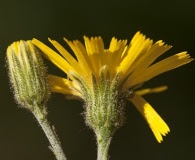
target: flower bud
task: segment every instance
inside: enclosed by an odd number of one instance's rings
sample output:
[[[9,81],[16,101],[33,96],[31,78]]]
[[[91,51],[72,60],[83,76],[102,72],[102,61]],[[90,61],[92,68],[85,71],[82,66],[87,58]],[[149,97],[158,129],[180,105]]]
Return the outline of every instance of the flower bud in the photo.
[[[14,94],[16,102],[19,104],[23,107],[32,110],[34,106],[39,106],[44,107],[39,109],[43,110],[46,108],[44,106],[49,97],[50,93],[49,88],[46,77],[46,69],[43,63],[42,57],[41,57],[40,53],[41,51],[34,45],[33,45],[31,41],[21,41],[23,40],[15,42],[8,47],[7,52],[7,64],[11,85],[13,89]]]

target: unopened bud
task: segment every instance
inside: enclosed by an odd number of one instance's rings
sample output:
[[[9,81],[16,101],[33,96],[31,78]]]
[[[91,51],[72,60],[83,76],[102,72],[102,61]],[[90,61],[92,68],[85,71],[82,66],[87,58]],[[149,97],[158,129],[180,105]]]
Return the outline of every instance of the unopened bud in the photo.
[[[37,47],[33,45],[31,41],[21,41],[23,40],[15,42],[8,47],[7,52],[7,63],[10,81],[13,89],[15,98],[18,104],[23,105],[21,106],[29,109],[31,110],[35,109],[33,107],[38,105],[43,107],[44,110],[44,106],[49,97],[50,93],[46,77],[46,69],[43,63],[42,56],[41,58],[40,52],[41,52]]]

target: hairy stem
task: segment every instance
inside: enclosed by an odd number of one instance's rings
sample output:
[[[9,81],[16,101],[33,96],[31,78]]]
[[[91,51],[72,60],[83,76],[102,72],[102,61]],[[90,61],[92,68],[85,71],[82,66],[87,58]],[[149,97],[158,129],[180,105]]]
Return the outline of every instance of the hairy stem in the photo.
[[[57,160],[67,160],[65,155],[61,146],[61,144],[55,131],[53,127],[51,127],[50,123],[48,121],[46,116],[40,112],[39,107],[34,107],[36,108],[38,108],[33,111],[33,113],[37,120],[43,130],[51,145],[51,149],[53,152]]]
[[[109,130],[107,129],[109,128],[105,128],[103,129],[98,132],[96,132],[97,144],[97,160],[108,160],[109,157],[108,154],[110,143],[112,138]]]

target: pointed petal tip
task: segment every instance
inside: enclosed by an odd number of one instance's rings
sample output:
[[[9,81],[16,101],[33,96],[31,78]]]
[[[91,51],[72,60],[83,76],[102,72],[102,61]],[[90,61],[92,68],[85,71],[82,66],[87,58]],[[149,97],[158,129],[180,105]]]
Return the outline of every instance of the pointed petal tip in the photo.
[[[48,41],[53,42],[51,41],[55,41],[53,40],[52,39],[48,37]]]
[[[148,124],[152,131],[156,139],[159,143],[161,143],[163,139],[163,136],[166,136],[170,130],[168,126],[164,121],[152,107],[149,103],[145,101],[142,97],[137,94],[134,94],[134,95],[130,100],[135,106],[142,115]]]

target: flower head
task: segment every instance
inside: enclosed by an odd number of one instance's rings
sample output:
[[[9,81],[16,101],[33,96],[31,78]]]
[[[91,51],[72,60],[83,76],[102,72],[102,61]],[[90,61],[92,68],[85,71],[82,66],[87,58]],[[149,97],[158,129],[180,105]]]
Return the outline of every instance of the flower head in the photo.
[[[151,106],[151,105],[142,98],[141,95],[153,92],[158,92],[167,88],[160,88],[137,91],[140,85],[158,75],[188,63],[192,61],[192,58],[185,52],[181,52],[158,62],[154,61],[165,52],[171,48],[171,46],[165,44],[161,40],[154,43],[151,39],[147,38],[138,31],[128,45],[126,40],[118,40],[113,37],[107,50],[105,49],[103,41],[101,37],[95,37],[89,38],[84,36],[84,46],[79,40],[71,41],[64,39],[66,43],[70,46],[76,57],[75,58],[63,47],[56,41],[49,39],[53,46],[57,49],[60,54],[48,47],[44,44],[36,39],[31,40],[35,45],[43,51],[44,55],[66,74],[68,78],[64,78],[52,75],[49,75],[49,81],[53,91],[67,95],[71,95],[79,97],[85,101],[86,107],[86,122],[97,132],[97,123],[101,131],[101,125],[112,128],[116,128],[122,124],[123,118],[123,105],[126,100],[130,100],[132,102],[148,123],[158,142],[162,142],[162,135],[165,136],[170,130],[166,123],[163,120]],[[91,112],[95,112],[92,116]]]
[[[7,51],[7,60],[8,70],[10,80],[14,93],[15,98],[18,104],[28,109],[33,110],[35,105],[39,105],[43,107],[42,110],[45,110],[45,104],[49,97],[50,93],[50,92],[47,81],[46,80],[46,69],[43,63],[43,61],[40,53],[41,51],[34,45],[33,45],[31,41],[21,41],[23,40],[12,43],[8,48]]]

